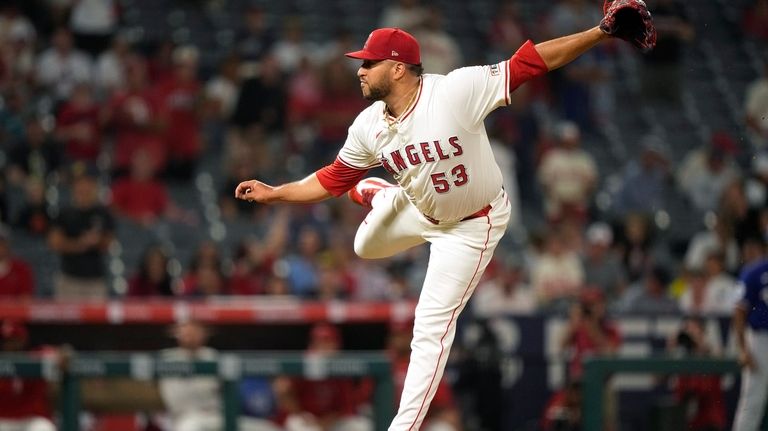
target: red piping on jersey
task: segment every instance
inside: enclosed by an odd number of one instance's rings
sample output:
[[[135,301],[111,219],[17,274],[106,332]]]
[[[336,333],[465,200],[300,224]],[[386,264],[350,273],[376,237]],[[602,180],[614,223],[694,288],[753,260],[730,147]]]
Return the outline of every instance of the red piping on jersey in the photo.
[[[450,327],[454,320],[457,310],[461,307],[476,276],[479,269],[490,238],[490,232],[493,227],[490,220],[490,216],[486,215],[488,225],[489,225],[485,242],[482,250],[475,270],[464,292],[458,305],[453,310],[445,331],[440,340],[441,351],[438,357],[437,363],[428,387],[416,416],[416,417],[407,430],[411,431],[415,425],[424,407],[425,402],[433,384],[441,358],[444,352],[444,348],[443,341],[449,331]]]
[[[414,103],[411,107],[403,116],[399,121],[401,122],[405,120],[415,109],[419,101],[422,92],[423,82],[423,78],[420,78],[420,83],[418,92],[417,97]]]
[[[510,79],[510,72],[511,64],[510,66],[511,59],[508,59],[505,63],[506,68],[505,69],[505,84],[504,88],[506,89],[505,94],[505,100],[507,106],[511,103],[511,99],[510,94],[512,90],[509,85]]]

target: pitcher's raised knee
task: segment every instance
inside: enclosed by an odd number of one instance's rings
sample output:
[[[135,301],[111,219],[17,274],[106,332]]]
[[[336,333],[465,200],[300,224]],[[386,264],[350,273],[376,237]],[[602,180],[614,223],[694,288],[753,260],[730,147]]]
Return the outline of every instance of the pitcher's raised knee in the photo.
[[[354,244],[354,250],[357,255],[361,258],[366,259],[375,259],[381,257],[381,250],[374,246],[373,242],[366,239],[362,239],[360,235],[355,237]]]

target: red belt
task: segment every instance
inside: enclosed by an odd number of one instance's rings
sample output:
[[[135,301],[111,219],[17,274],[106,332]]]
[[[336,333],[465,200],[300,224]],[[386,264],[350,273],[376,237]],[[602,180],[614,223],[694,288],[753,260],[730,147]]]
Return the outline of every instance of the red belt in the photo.
[[[460,221],[464,221],[473,219],[485,216],[487,216],[492,208],[492,207],[489,203],[488,205],[476,212],[459,220]],[[423,214],[423,215],[427,220],[436,225],[440,224],[440,221],[431,217],[427,215]]]

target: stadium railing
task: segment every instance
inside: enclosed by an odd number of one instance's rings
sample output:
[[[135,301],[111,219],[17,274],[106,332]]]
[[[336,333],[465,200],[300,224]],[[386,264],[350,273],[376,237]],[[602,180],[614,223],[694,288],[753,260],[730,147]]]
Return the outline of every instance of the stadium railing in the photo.
[[[601,431],[603,422],[604,388],[608,377],[617,373],[649,373],[670,375],[675,374],[717,374],[738,373],[741,369],[738,363],[732,359],[687,357],[683,358],[676,358],[662,356],[658,357],[631,358],[625,357],[598,357],[587,359],[584,364],[582,405],[583,411],[583,430],[588,431]],[[762,430],[768,431],[768,421],[764,420]]]
[[[364,352],[358,353],[346,353],[322,357],[297,353],[274,352],[270,353],[232,352],[222,353],[217,361],[171,361],[162,359],[154,352],[134,352],[130,353],[102,353],[78,354],[70,359],[65,370],[60,370],[52,359],[15,354],[0,354],[0,377],[40,378],[60,382],[60,430],[65,431],[79,431],[80,399],[81,395],[80,384],[81,379],[127,377],[144,381],[165,377],[202,376],[215,376],[223,382],[223,403],[224,431],[236,431],[240,408],[238,384],[241,378],[258,376],[269,377],[281,375],[304,376],[308,378],[345,377],[372,377],[375,383],[373,405],[373,418],[376,430],[385,430],[392,418],[394,403],[390,361],[384,354]]]

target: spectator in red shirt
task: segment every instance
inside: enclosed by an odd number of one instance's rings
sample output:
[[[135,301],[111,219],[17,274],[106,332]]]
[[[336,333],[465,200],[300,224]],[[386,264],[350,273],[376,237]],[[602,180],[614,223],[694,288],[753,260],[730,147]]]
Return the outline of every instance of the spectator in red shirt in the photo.
[[[226,294],[227,279],[224,273],[223,261],[219,250],[215,242],[209,241],[204,241],[199,246],[190,264],[187,273],[183,276],[181,292],[183,296],[211,296]]]
[[[359,97],[359,85],[354,81],[345,78],[347,72],[345,63],[333,61],[328,63],[322,68],[321,102],[314,106],[312,117],[317,128],[317,139],[313,147],[316,153],[314,159],[322,163],[331,162],[338,147],[343,144],[346,139],[349,125],[353,122],[360,110],[365,108],[365,101]]]
[[[165,169],[167,150],[164,144],[162,131],[165,126],[163,113],[155,89],[149,87],[147,79],[147,69],[145,61],[139,55],[130,55],[126,61],[126,70],[127,84],[124,90],[116,91],[107,105],[104,115],[105,124],[111,126],[115,136],[115,147],[113,165],[113,169],[116,175],[121,175],[128,171],[134,152],[140,149],[145,149],[152,157],[155,167],[159,170]]]
[[[619,332],[616,326],[606,318],[606,307],[604,294],[598,288],[587,288],[583,293],[579,302],[571,307],[570,320],[561,341],[561,347],[571,353],[568,367],[570,379],[580,379],[583,372],[583,360],[587,357],[591,356],[615,354],[620,347],[621,339]]]
[[[14,378],[0,378],[0,429],[4,430],[27,431],[55,431],[55,427],[51,420],[52,411],[47,382],[41,379]],[[19,352],[26,350],[28,338],[27,329],[21,324],[12,320],[0,321],[0,353]]]
[[[166,39],[161,41],[153,48],[151,56],[148,61],[148,75],[151,82],[162,82],[171,77],[173,73],[173,59],[172,61],[173,52],[176,47],[175,43],[171,39]]]
[[[29,298],[34,295],[34,284],[32,271],[28,264],[12,255],[10,245],[10,231],[4,226],[0,226],[0,297]]]
[[[101,150],[101,122],[99,109],[92,96],[92,89],[88,83],[79,83],[74,89],[71,97],[61,108],[57,117],[57,128],[56,132],[58,139],[64,143],[66,157],[71,160],[95,163]]]
[[[319,379],[297,378],[276,383],[276,388],[279,406],[285,418],[284,426],[287,431],[310,430],[328,430],[332,429],[361,431],[374,429],[370,420],[356,414],[358,407],[357,389],[354,381],[348,378],[323,378]],[[341,349],[341,338],[337,328],[329,324],[321,323],[312,327],[307,355],[322,359],[334,355]]]
[[[169,256],[165,248],[159,245],[151,245],[145,251],[142,257],[137,273],[129,280],[128,287],[127,296],[132,297],[164,296],[169,297],[175,295],[175,281],[168,268],[169,260]]]
[[[568,364],[568,374],[569,380],[580,380],[583,374],[583,361],[590,356],[600,356],[616,354],[621,344],[621,336],[615,324],[606,318],[606,301],[603,291],[598,288],[591,287],[585,289],[580,296],[580,300],[571,307],[570,320],[561,341],[561,348],[571,355]],[[617,401],[610,382],[606,384],[604,426],[605,430],[611,431],[616,429],[616,405]]]
[[[688,431],[714,431],[726,429],[727,416],[720,375],[694,374],[679,375],[674,384],[675,394],[677,401],[685,406]],[[685,319],[679,332],[667,342],[670,351],[680,353],[686,356],[694,356],[705,357],[713,355],[712,348],[706,340],[704,323],[703,319],[696,317],[690,317]]]
[[[200,131],[200,114],[203,106],[202,99],[201,85],[197,77],[199,53],[196,48],[189,46],[175,48],[173,55],[174,68],[172,76],[164,81],[159,83],[157,88],[162,108],[167,114],[167,125],[164,136],[165,144],[169,154],[169,164],[167,172],[169,177],[184,180],[188,180],[193,176],[196,165],[202,150],[202,139]]]
[[[244,295],[269,294],[270,279],[274,272],[273,268],[275,263],[283,252],[289,231],[288,225],[290,218],[287,213],[281,211],[277,214],[264,240],[249,238],[242,241],[237,247],[234,258],[232,273],[229,280],[228,293],[232,295]]]
[[[129,176],[117,179],[112,186],[112,207],[115,213],[143,225],[151,225],[166,214],[170,207],[166,186],[155,177],[155,167],[149,153],[143,149],[139,149],[133,154]]]
[[[578,381],[571,381],[564,388],[557,392],[555,392],[547,403],[541,421],[541,431],[582,431],[582,394],[581,383]]]

